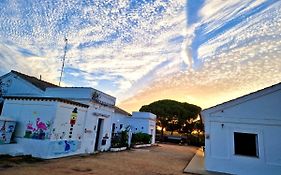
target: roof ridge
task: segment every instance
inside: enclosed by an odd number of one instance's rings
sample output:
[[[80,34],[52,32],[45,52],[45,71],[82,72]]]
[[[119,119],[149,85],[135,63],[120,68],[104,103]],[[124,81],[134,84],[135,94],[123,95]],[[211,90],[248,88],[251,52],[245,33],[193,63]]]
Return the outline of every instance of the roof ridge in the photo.
[[[130,116],[133,115],[123,109],[117,106],[114,106],[115,110],[115,112],[116,112]]]
[[[32,100],[54,100],[65,103],[74,104],[72,105],[77,105],[88,108],[89,106],[89,105],[79,102],[71,100],[65,98],[53,97],[35,96],[33,97],[34,96],[4,96],[5,99],[14,99],[18,100],[16,99]]]
[[[224,102],[211,107],[207,108],[202,111],[205,111],[211,109],[213,109],[217,107],[221,106],[234,101],[248,97],[249,97],[255,94],[260,93],[267,90],[275,87],[279,85],[281,85],[281,82],[279,82],[279,83],[271,85],[272,86],[268,86],[250,93],[246,94],[230,100]]]
[[[45,91],[47,87],[59,87],[59,86],[54,84],[47,81],[42,80],[37,78],[33,76],[30,76],[14,70],[11,70],[11,72],[19,76],[30,83],[42,90]]]

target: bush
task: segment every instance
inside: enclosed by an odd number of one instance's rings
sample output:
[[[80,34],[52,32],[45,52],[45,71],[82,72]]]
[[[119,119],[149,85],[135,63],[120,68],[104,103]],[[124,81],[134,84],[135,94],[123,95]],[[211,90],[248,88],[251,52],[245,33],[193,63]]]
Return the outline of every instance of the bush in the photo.
[[[151,141],[152,135],[146,134],[148,133],[144,133],[138,132],[140,133],[136,133],[132,135],[132,145],[141,144],[147,144],[151,143]]]
[[[204,146],[205,144],[205,139],[204,135],[190,135],[192,134],[188,135],[185,141],[188,145],[197,146]]]
[[[128,145],[128,135],[127,131],[121,131],[123,132],[116,133],[112,136],[111,143],[111,147],[114,148],[127,147]]]

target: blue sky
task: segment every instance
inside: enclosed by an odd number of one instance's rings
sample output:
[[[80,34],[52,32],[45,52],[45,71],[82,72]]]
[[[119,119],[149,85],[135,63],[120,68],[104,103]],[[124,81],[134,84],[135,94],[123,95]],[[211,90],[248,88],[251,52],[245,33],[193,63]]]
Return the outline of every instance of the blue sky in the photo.
[[[117,97],[118,105],[130,111],[139,109],[141,105],[149,103],[155,100],[168,98],[196,104],[205,108],[271,85],[281,81],[281,63],[280,59],[281,47],[281,10],[281,1],[275,0],[186,0],[133,0],[129,1],[117,0],[96,1],[90,0],[65,2],[61,0],[45,1],[37,1],[27,0],[23,1],[9,0],[2,0],[0,4],[0,75],[4,74],[13,69],[37,77],[41,74],[44,80],[58,84],[64,47],[64,37],[68,38],[66,61],[62,85],[67,86],[89,86],[106,92]]]

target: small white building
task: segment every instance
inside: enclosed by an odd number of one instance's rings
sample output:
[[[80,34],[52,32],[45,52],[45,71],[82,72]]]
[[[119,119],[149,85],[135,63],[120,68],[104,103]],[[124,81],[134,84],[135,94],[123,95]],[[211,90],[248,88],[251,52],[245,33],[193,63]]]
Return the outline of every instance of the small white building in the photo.
[[[128,124],[131,126],[132,130],[133,133],[137,133],[140,132],[149,134],[152,136],[151,141],[152,145],[153,144],[155,143],[156,129],[156,115],[153,114],[148,112],[133,112],[132,115],[132,117],[128,119]]]
[[[11,117],[16,123],[16,129],[14,134],[16,143],[8,145],[0,145],[0,152],[12,155],[31,155],[35,157],[46,158],[53,158],[76,154],[80,153],[84,153],[84,149],[85,145],[83,144],[85,119],[87,112],[88,105],[64,99],[44,97],[26,97],[6,96],[2,113],[2,115]]]
[[[92,153],[99,151],[106,151],[110,149],[112,133],[115,133],[130,125],[135,126],[141,125],[140,131],[148,134],[152,134],[152,143],[155,143],[155,115],[148,113],[130,114],[123,110],[115,106],[116,98],[95,89],[86,87],[61,87],[15,71],[14,70],[0,78],[5,101],[0,101],[3,107],[2,112],[2,116],[7,116],[16,121],[15,136],[16,143],[7,145],[0,145],[0,154],[9,154],[13,155],[30,154],[35,157],[48,158],[60,157],[77,154]]]
[[[204,110],[202,111],[203,121],[205,125],[205,166],[206,170],[233,174],[246,175],[265,175],[263,174],[278,175],[281,173],[281,151],[280,147],[281,143],[281,83],[269,87],[261,90]]]

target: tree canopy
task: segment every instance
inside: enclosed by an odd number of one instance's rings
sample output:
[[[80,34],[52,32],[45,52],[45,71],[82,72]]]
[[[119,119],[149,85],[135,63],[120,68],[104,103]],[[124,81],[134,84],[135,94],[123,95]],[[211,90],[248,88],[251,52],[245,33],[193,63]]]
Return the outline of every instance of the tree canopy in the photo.
[[[156,115],[157,117],[157,125],[159,125],[162,129],[162,136],[163,134],[163,128],[167,128],[173,132],[175,130],[182,128],[184,124],[188,123],[191,119],[195,120],[200,113],[202,109],[198,106],[184,102],[179,102],[174,100],[170,100],[166,99],[167,100],[162,100],[156,101],[148,105],[145,105],[141,107],[139,111],[144,112],[150,112]]]

